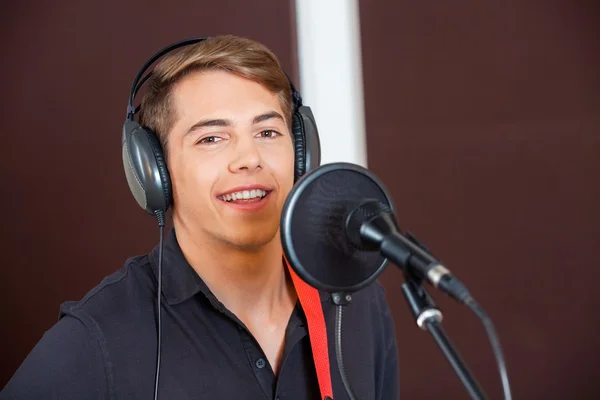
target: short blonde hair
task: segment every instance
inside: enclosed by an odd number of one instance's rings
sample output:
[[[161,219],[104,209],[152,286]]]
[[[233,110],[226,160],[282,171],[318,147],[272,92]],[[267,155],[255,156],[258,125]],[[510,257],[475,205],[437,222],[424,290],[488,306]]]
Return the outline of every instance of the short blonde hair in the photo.
[[[290,83],[288,78],[283,71],[277,57],[265,46],[251,39],[229,35],[212,37],[189,46],[185,47],[181,51],[167,55],[157,64],[148,80],[146,92],[140,106],[140,124],[154,132],[158,137],[166,157],[168,150],[168,133],[174,124],[176,116],[173,109],[172,93],[174,85],[183,77],[192,72],[207,70],[223,70],[258,83],[277,96],[283,111],[287,123],[291,128],[292,114],[292,96]]]

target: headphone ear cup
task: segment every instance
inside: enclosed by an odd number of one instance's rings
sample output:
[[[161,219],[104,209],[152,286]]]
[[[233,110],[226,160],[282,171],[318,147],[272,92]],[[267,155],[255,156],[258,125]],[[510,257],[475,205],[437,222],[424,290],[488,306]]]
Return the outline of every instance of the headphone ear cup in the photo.
[[[171,203],[171,181],[160,144],[155,134],[146,130],[135,121],[126,121],[123,128],[122,145],[122,155],[124,168],[129,188],[140,207],[150,214],[154,215],[158,211],[166,212]]]
[[[318,167],[321,161],[321,153],[319,135],[314,116],[310,108],[306,106],[300,106],[296,112],[294,112],[292,119],[292,132],[294,136],[295,156],[295,182],[305,174]]]

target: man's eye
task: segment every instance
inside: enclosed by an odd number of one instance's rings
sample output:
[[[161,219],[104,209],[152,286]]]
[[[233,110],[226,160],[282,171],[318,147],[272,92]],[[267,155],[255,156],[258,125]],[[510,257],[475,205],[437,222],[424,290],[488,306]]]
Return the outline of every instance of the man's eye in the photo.
[[[260,133],[260,137],[267,138],[272,138],[276,137],[279,133],[277,131],[271,130],[265,130]]]
[[[210,136],[208,137],[203,138],[197,142],[200,144],[212,144],[222,140],[221,138],[214,136]]]

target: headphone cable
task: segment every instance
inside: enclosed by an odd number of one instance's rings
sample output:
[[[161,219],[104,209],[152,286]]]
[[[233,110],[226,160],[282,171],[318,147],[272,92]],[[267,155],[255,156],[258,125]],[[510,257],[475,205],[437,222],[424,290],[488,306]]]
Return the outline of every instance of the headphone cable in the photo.
[[[161,285],[162,277],[163,241],[163,235],[165,222],[164,211],[158,209],[155,213],[159,224],[160,237],[159,242],[159,251],[158,274],[157,279],[158,283],[157,292],[157,301],[156,305],[157,309],[157,338],[158,336],[157,345],[157,359],[155,381],[154,400],[158,400],[158,390],[160,370],[161,356],[162,327],[161,320],[161,293],[162,289]]]

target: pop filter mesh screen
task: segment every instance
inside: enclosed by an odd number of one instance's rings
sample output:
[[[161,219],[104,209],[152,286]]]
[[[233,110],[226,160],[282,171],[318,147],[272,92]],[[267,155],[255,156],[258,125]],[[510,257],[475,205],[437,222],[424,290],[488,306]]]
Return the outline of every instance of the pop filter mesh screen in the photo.
[[[353,247],[345,235],[345,217],[358,203],[367,199],[376,199],[393,208],[384,190],[374,178],[354,169],[335,169],[322,172],[319,168],[311,172],[316,176],[302,182],[292,190],[291,196],[296,196],[290,209],[283,211],[290,213],[288,222],[289,226],[284,231],[291,237],[284,238],[284,246],[294,247],[285,251],[294,255],[290,261],[300,277],[313,286],[330,292],[341,291],[354,291],[361,288],[376,278],[385,266],[385,259],[379,252],[361,251]]]

